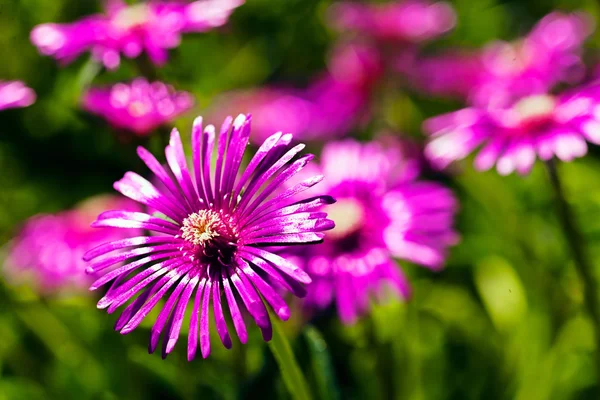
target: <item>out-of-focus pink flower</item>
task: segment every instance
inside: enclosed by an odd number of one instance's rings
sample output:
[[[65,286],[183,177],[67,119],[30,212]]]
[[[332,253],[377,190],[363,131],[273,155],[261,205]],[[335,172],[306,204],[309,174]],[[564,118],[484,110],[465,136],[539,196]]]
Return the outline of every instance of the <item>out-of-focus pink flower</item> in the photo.
[[[306,89],[305,96],[313,105],[313,113],[309,124],[301,137],[305,140],[319,140],[323,141],[333,138],[340,138],[347,134],[351,129],[367,119],[369,113],[370,87],[356,86],[347,82],[337,80],[329,74],[325,74]]]
[[[330,19],[334,26],[340,30],[354,31],[363,34],[382,40],[389,40],[415,43],[433,39],[449,31],[455,26],[456,16],[451,6],[445,2],[433,2],[417,0],[407,0],[375,5],[347,2],[339,3],[332,6],[329,11]]]
[[[325,233],[324,243],[313,248],[298,248],[292,260],[307,271],[314,281],[308,289],[305,305],[310,309],[322,309],[335,302],[341,322],[349,324],[354,322],[358,316],[367,313],[372,298],[384,298],[387,289],[399,296],[407,297],[410,292],[409,284],[393,257],[407,260],[437,270],[443,266],[446,256],[447,248],[459,239],[451,226],[458,205],[451,191],[439,184],[416,180],[415,165],[402,158],[401,146],[388,141],[362,144],[353,140],[328,143],[324,148],[320,160],[320,171],[308,170],[306,174],[321,173],[324,177],[322,184],[330,195],[336,199],[336,203],[322,208],[336,224],[335,228]]]
[[[266,87],[250,90],[226,93],[215,101],[213,108],[214,118],[218,118],[226,110],[241,110],[253,114],[253,123],[252,142],[259,144],[278,129],[294,134],[299,140],[309,140],[322,141],[343,136],[365,116],[368,111],[368,94],[364,89],[335,80],[331,75],[325,73],[322,77],[303,90]]]
[[[513,42],[497,41],[486,46],[482,52],[464,51],[448,52],[440,56],[420,57],[410,53],[402,54],[395,63],[397,70],[407,76],[407,80],[419,88],[431,94],[452,95],[467,98],[470,103],[477,106],[496,107],[506,107],[520,97],[540,93],[546,93],[559,83],[564,82],[572,84],[582,79],[586,73],[581,58],[581,46],[593,29],[593,24],[589,16],[583,13],[565,14],[555,12],[544,17],[526,37]]]
[[[328,69],[331,75],[336,81],[359,88],[367,88],[375,83],[382,76],[383,70],[383,63],[379,53],[376,48],[365,43],[355,42],[350,42],[337,44],[331,52],[328,59]]]
[[[43,214],[34,216],[27,221],[19,234],[10,246],[5,266],[5,272],[10,280],[18,282],[31,277],[42,292],[54,292],[69,288],[86,289],[94,279],[85,273],[86,265],[82,258],[85,252],[105,242],[120,239],[141,233],[139,229],[126,230],[114,228],[103,230],[94,229],[89,226],[95,219],[99,211],[107,209],[126,209],[130,211],[141,211],[136,203],[128,199],[115,196],[102,195],[88,199],[73,209],[56,214]]]
[[[479,85],[482,79],[483,67],[481,56],[478,52],[462,50],[450,51],[433,56],[420,56],[415,51],[406,50],[394,60],[394,69],[405,77],[406,83],[412,87],[431,95],[453,98],[467,99],[470,93]]]
[[[264,87],[255,89],[228,92],[216,100],[212,108],[211,119],[224,119],[231,110],[240,110],[252,115],[252,132],[251,141],[256,144],[262,143],[267,138],[274,133],[280,131],[287,133],[293,133],[300,138],[309,125],[313,111],[313,104],[307,100],[303,98],[299,90],[287,88]]]
[[[325,140],[342,137],[355,126],[363,121],[368,114],[368,105],[374,85],[381,76],[383,71],[382,62],[376,49],[363,43],[351,42],[337,45],[330,55],[328,62],[328,71],[321,74],[304,88],[295,88],[279,86],[269,86],[248,90],[229,92],[219,97],[212,106],[214,119],[223,119],[228,111],[235,110],[251,113],[253,117],[253,130],[251,140],[255,143],[260,143],[279,129],[293,134],[300,140]]]
[[[129,83],[118,83],[109,87],[92,88],[87,91],[83,98],[83,107],[88,111],[102,117],[115,127],[126,129],[140,135],[147,135],[154,129],[171,121],[191,108],[194,103],[192,95],[187,92],[175,91],[172,86],[157,81],[151,83],[142,78],[138,78]]]
[[[547,160],[555,156],[564,161],[570,161],[587,153],[586,140],[600,145],[600,119],[597,111],[600,104],[600,83],[596,83],[588,87],[576,89],[572,92],[556,96],[548,94],[536,94],[522,97],[509,106],[501,109],[469,108],[432,118],[424,122],[424,129],[432,136],[425,150],[426,155],[438,168],[444,168],[454,161],[462,159],[476,150],[479,146],[483,146],[475,159],[475,167],[480,170],[487,170],[495,165],[500,174],[505,175],[516,171],[522,174],[529,173],[537,157]]]
[[[36,99],[36,95],[33,90],[20,81],[0,81],[0,111],[9,108],[13,108],[26,107],[34,103]]]
[[[153,1],[132,5],[128,5],[121,0],[106,0],[106,13],[91,16],[70,24],[61,24],[49,23],[38,25],[31,33],[31,40],[39,49],[42,54],[52,56],[63,63],[69,63],[85,51],[91,51],[94,58],[111,70],[119,66],[121,54],[129,58],[137,57],[145,50],[152,63],[163,65],[168,59],[168,50],[177,47],[181,40],[181,34],[191,32],[203,32],[225,24],[229,16],[245,0],[200,0],[190,3],[174,1]]]

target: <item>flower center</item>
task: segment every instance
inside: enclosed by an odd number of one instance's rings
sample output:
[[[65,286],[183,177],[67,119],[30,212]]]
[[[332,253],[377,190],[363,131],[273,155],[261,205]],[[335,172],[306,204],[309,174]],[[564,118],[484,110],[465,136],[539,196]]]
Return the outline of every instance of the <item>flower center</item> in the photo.
[[[150,14],[150,10],[146,4],[139,4],[137,5],[129,6],[121,11],[119,11],[114,20],[116,26],[122,29],[127,30],[142,26],[149,21]]]
[[[326,233],[327,236],[332,239],[342,239],[351,236],[359,230],[363,224],[365,216],[363,206],[357,201],[353,199],[340,199],[335,203],[325,208],[329,218],[335,222],[335,228]]]
[[[517,102],[513,107],[513,109],[516,113],[521,125],[536,125],[548,121],[551,117],[556,107],[556,101],[554,97],[549,95],[544,94],[542,95],[534,95],[526,97]]]
[[[219,264],[225,266],[230,265],[234,259],[235,252],[238,238],[234,222],[230,217],[221,213],[210,210],[200,210],[199,212],[191,214],[183,220],[183,225],[181,229],[181,237],[191,246],[193,251],[191,256],[194,261],[197,260],[203,265],[214,265]]]

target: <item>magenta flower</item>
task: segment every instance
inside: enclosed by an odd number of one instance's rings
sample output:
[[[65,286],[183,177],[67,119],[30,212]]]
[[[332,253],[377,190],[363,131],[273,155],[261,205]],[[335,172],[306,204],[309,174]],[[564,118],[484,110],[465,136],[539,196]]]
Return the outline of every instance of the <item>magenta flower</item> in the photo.
[[[585,69],[581,57],[582,43],[591,34],[593,25],[589,16],[581,13],[568,14],[552,13],[542,19],[527,36],[513,42],[498,41],[488,45],[481,51],[456,50],[433,56],[419,56],[409,52],[400,55],[395,62],[395,69],[406,76],[410,84],[431,94],[462,97],[475,106],[506,107],[519,98],[528,95],[550,91],[559,83],[576,83],[584,77]]]
[[[479,52],[461,50],[449,51],[433,56],[421,56],[411,49],[402,52],[394,61],[393,66],[396,72],[400,73],[408,85],[430,95],[453,98],[466,99],[481,84],[484,68],[481,55]]]
[[[163,297],[166,301],[151,331],[149,351],[153,352],[163,336],[163,357],[171,352],[178,339],[188,304],[192,301],[188,341],[188,361],[195,357],[199,340],[202,357],[210,354],[209,317],[212,308],[218,334],[224,346],[230,348],[232,344],[223,310],[228,309],[240,342],[245,343],[248,337],[243,316],[245,309],[260,328],[266,341],[271,339],[271,324],[263,298],[283,321],[290,317],[290,310],[279,293],[279,289],[286,289],[299,296],[306,294],[303,285],[311,282],[310,277],[294,264],[268,250],[268,246],[321,242],[324,232],[335,226],[318,207],[334,202],[328,195],[299,200],[294,197],[318,183],[323,176],[311,177],[287,190],[279,191],[280,186],[304,168],[313,157],[309,154],[292,161],[305,145],[291,146],[292,134],[275,133],[263,143],[242,172],[240,167],[250,134],[250,116],[239,115],[234,121],[227,117],[216,138],[214,126],[208,125],[203,131],[200,117],[195,121],[192,133],[192,151],[193,173],[189,172],[179,133],[173,129],[170,143],[166,150],[168,169],[164,168],[147,150],[140,148],[138,154],[166,189],[160,191],[147,180],[130,171],[114,186],[119,192],[165,215],[153,216],[140,212],[109,211],[100,215],[93,227],[140,228],[159,233],[159,236],[139,236],[104,244],[86,254],[85,259],[91,262],[87,271],[105,274],[91,286],[92,291],[112,281],[111,287],[98,304],[98,308],[107,308],[109,314],[132,299],[117,321],[115,329],[125,334],[134,330]],[[216,141],[217,145],[216,160],[212,157]],[[124,263],[122,267],[111,268],[115,263]],[[124,253],[108,254],[125,248]]]
[[[344,2],[336,4],[329,10],[330,20],[337,29],[358,32],[382,40],[389,40],[415,43],[433,39],[449,31],[455,26],[456,16],[451,6],[445,2],[433,2],[418,0],[406,0],[377,5],[362,4],[357,2]]]
[[[35,102],[36,98],[35,92],[20,81],[0,81],[0,110],[11,108],[27,107]]]
[[[559,82],[576,83],[584,77],[585,67],[581,59],[581,47],[584,41],[592,32],[593,23],[588,15],[580,13],[571,14],[551,13],[542,19],[525,38],[512,43],[497,42],[487,46],[482,55],[482,62],[484,69],[480,77],[480,82],[471,94],[470,103],[477,105],[488,105],[494,107],[504,107],[522,96],[549,91]]]
[[[564,161],[570,161],[587,153],[586,140],[600,145],[600,121],[596,112],[600,99],[600,87],[597,83],[590,86],[560,95],[539,94],[523,97],[508,107],[499,109],[469,108],[432,118],[424,122],[424,129],[432,136],[425,150],[426,155],[438,168],[444,168],[454,161],[462,159],[483,145],[473,163],[478,170],[486,170],[496,165],[497,170],[502,176],[516,171],[522,174],[528,173],[532,167],[537,156],[546,161],[554,156]]]
[[[175,91],[172,86],[157,81],[150,83],[142,78],[137,78],[129,84],[119,83],[109,87],[89,89],[84,95],[82,103],[84,109],[105,119],[113,126],[131,131],[139,135],[146,135],[156,128],[172,121],[178,116],[192,108],[194,102],[191,94],[183,91]]]
[[[111,70],[119,66],[121,54],[129,58],[135,58],[145,51],[152,62],[158,65],[164,64],[168,58],[168,50],[177,47],[181,40],[181,33],[202,32],[224,25],[235,8],[243,4],[243,0],[201,0],[190,3],[174,1],[152,1],[129,6],[121,0],[106,0],[106,13],[91,16],[70,24],[61,24],[47,23],[35,27],[31,33],[31,42],[39,48],[42,54],[52,56],[63,63],[69,63],[84,52],[91,51],[94,58]]]
[[[300,248],[293,260],[307,271],[313,280],[305,302],[309,309],[322,309],[335,302],[342,323],[352,324],[358,316],[367,313],[371,297],[382,298],[387,290],[405,298],[410,292],[409,283],[393,259],[395,257],[422,265],[434,270],[440,269],[444,263],[447,247],[457,242],[457,235],[452,228],[453,219],[457,205],[452,192],[440,184],[415,180],[418,171],[417,166],[413,161],[404,157],[399,146],[391,143],[372,142],[365,144],[348,140],[328,144],[323,148],[320,170],[325,177],[324,182],[327,192],[337,199],[335,204],[325,205],[323,209],[336,224],[335,228],[327,233],[324,244],[308,249]]]
[[[329,74],[325,74],[306,88],[300,89],[266,87],[250,90],[229,92],[219,98],[213,106],[214,117],[223,117],[221,110],[241,108],[251,110],[253,117],[253,130],[251,139],[253,143],[260,143],[277,130],[294,131],[296,137],[302,140],[321,141],[343,136],[368,114],[369,87],[359,86],[346,82],[336,80]]]
[[[85,252],[107,241],[122,239],[131,235],[131,231],[116,229],[97,230],[90,227],[100,209],[117,208],[137,212],[139,208],[133,201],[113,196],[96,196],[82,203],[74,209],[56,214],[43,214],[35,216],[28,220],[19,234],[9,246],[9,253],[5,264],[7,277],[17,282],[30,275],[42,292],[54,292],[70,288],[81,289],[87,288],[93,279],[85,273],[86,263],[81,259]],[[140,230],[134,230],[133,234],[139,234]]]
[[[251,141],[255,144],[259,144],[277,131],[294,132],[296,138],[303,138],[306,130],[310,123],[314,105],[304,97],[300,90],[288,88],[266,87],[253,89],[229,92],[219,97],[211,108],[214,110],[211,114],[212,119],[222,119],[226,117],[223,110],[238,109],[248,110],[252,115],[252,132]]]

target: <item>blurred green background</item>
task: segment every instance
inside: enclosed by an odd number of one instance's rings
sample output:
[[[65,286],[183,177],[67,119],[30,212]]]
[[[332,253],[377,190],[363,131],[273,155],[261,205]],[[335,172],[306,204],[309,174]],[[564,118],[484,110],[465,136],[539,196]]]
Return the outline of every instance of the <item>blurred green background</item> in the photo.
[[[475,173],[467,160],[457,175],[434,177],[446,181],[460,197],[461,207],[457,225],[462,237],[443,272],[435,273],[402,263],[414,286],[414,296],[408,304],[394,301],[374,307],[373,314],[351,327],[342,327],[332,311],[302,327],[295,311],[284,327],[316,399],[368,398],[427,399],[600,399],[591,325],[582,308],[582,290],[556,217],[552,192],[544,169],[538,164],[529,177],[499,177],[495,172]],[[151,319],[125,337],[111,330],[116,317],[95,309],[95,294],[40,298],[27,286],[11,287],[0,280],[0,399],[217,399],[289,397],[274,359],[256,329],[250,329],[249,344],[227,351],[214,340],[211,358],[187,363],[182,344],[167,360],[146,353]],[[160,144],[116,133],[102,121],[79,110],[78,99],[94,71],[86,55],[63,69],[52,58],[40,56],[28,39],[31,28],[43,22],[68,22],[100,10],[100,2],[89,0],[0,0],[0,79],[21,79],[36,90],[39,100],[29,108],[0,112],[0,244],[7,243],[25,219],[40,212],[58,212],[94,194],[111,192],[113,183],[127,170],[142,171],[133,151],[140,142],[156,150]],[[338,35],[327,27],[324,15],[330,1],[296,0],[249,0],[234,13],[226,28],[205,34],[184,36],[182,45],[171,52],[170,62],[158,71],[159,78],[196,95],[197,107],[176,122],[181,132],[188,132],[193,116],[202,114],[216,95],[228,90],[281,82],[303,85],[325,67],[326,54]],[[592,0],[454,0],[459,22],[452,34],[432,44],[433,48],[457,45],[476,48],[495,38],[511,39],[527,32],[539,18],[555,9],[588,11],[598,21],[600,2]],[[558,167],[570,202],[574,207],[595,265],[600,265],[600,150],[592,149],[589,157]],[[461,106],[395,90],[384,92],[378,116],[386,125],[420,139],[420,123],[426,117]],[[138,73],[134,63],[126,59],[116,72],[101,71],[94,84],[132,78]],[[598,58],[599,32],[586,43],[590,62]],[[374,132],[362,131],[354,133],[366,138]],[[233,115],[246,110],[227,110]]]

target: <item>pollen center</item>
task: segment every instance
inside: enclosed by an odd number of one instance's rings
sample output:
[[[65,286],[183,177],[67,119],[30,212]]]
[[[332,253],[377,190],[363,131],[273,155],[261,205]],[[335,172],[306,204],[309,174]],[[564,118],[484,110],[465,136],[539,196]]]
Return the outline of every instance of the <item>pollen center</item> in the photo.
[[[340,239],[351,236],[352,234],[357,232],[363,224],[364,220],[364,210],[362,205],[357,201],[353,199],[339,199],[337,202],[331,205],[327,206],[325,211],[328,213],[328,217],[335,222],[335,228],[327,232],[326,235],[333,239]]]
[[[117,13],[114,21],[117,26],[125,30],[130,29],[144,25],[149,19],[150,13],[147,4],[139,4],[137,5],[130,6]]]
[[[554,97],[549,95],[534,95],[523,98],[514,105],[513,109],[517,114],[521,124],[529,124],[548,120],[552,115],[556,107],[556,101]]]
[[[221,237],[224,239],[233,239],[233,235],[228,225],[224,221],[220,214],[211,210],[202,210],[189,216],[183,221],[182,234],[182,238],[191,243],[198,246],[204,246],[217,238]]]

